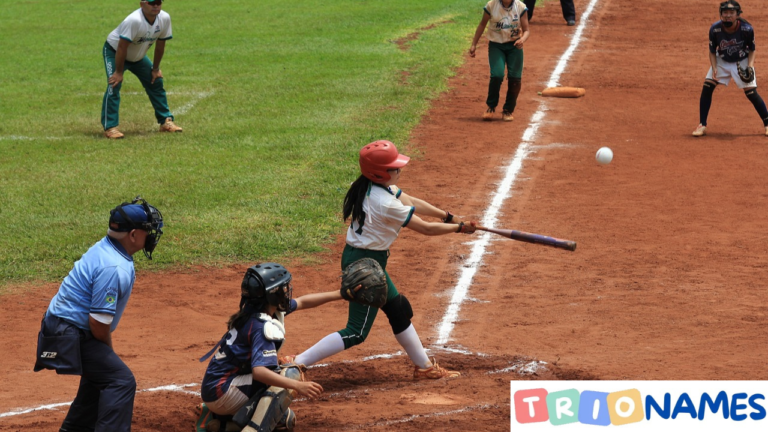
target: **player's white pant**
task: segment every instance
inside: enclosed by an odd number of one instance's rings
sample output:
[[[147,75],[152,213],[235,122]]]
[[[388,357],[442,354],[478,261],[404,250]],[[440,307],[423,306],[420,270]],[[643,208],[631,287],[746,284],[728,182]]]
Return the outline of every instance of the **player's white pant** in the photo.
[[[756,81],[756,75],[752,82],[748,83],[744,83],[739,76],[736,62],[727,62],[718,56],[717,61],[717,83],[727,86],[732,78],[738,88],[742,89],[757,86]],[[710,66],[706,78],[708,80],[713,80],[713,71]],[[742,68],[746,68],[748,65],[748,59],[744,59],[739,62]]]
[[[209,409],[216,414],[225,415],[233,415],[248,402],[249,396],[242,392],[238,387],[248,385],[252,385],[253,381],[253,376],[250,374],[242,374],[233,379],[227,392],[220,398],[212,402],[205,402]]]

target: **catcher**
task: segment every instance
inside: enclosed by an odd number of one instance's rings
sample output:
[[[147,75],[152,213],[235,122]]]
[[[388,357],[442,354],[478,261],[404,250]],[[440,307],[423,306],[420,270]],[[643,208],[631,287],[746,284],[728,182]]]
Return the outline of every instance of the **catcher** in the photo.
[[[768,136],[768,110],[764,101],[758,93],[754,69],[755,51],[755,40],[753,27],[741,15],[742,11],[739,3],[734,0],[728,0],[720,3],[719,10],[721,20],[714,23],[711,27],[709,33],[709,58],[711,66],[706,77],[700,99],[700,123],[691,135],[695,137],[705,136],[707,128],[707,118],[711,105],[713,92],[718,84],[728,85],[731,79],[742,89],[761,117],[765,130],[765,135]]]
[[[343,208],[344,221],[351,217],[351,223],[347,235],[341,265],[349,281],[343,283],[342,292],[359,282],[353,275],[358,271],[358,266],[364,268],[372,261],[379,263],[381,270],[370,270],[375,273],[380,271],[387,286],[386,300],[381,302],[376,293],[370,294],[371,303],[365,304],[354,301],[350,302],[347,325],[344,329],[330,334],[299,355],[286,357],[286,361],[308,366],[364,342],[374,322],[380,307],[387,317],[396,339],[416,366],[413,375],[415,379],[433,379],[458,377],[461,373],[444,369],[428,357],[412,323],[413,311],[409,300],[397,290],[386,271],[389,249],[403,227],[431,236],[458,233],[470,234],[475,232],[476,222],[464,223],[451,214],[415,197],[406,194],[396,186],[402,170],[410,158],[399,153],[394,144],[388,141],[379,140],[369,144],[360,149],[359,160],[361,175],[352,184],[345,197]],[[442,222],[426,222],[416,214],[442,219]],[[356,262],[364,258],[370,258],[362,263]],[[345,292],[344,297],[350,299]]]
[[[281,265],[274,263],[263,263],[251,267],[246,271],[241,286],[240,310],[231,316],[227,324],[228,330],[217,345],[200,360],[204,361],[216,351],[209,363],[201,385],[201,396],[204,403],[197,406],[196,432],[213,431],[241,431],[249,432],[292,431],[297,417],[289,407],[296,394],[311,398],[318,397],[323,391],[321,384],[304,381],[304,367],[293,364],[279,366],[278,353],[285,337],[284,316],[297,310],[313,308],[343,298],[340,291],[310,294],[292,300],[292,274]],[[347,290],[350,296],[370,297],[359,285]]]

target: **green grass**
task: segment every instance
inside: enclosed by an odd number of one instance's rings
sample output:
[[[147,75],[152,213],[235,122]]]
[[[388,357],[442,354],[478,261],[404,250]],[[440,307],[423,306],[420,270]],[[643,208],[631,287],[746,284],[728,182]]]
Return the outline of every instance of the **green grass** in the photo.
[[[49,281],[62,278],[81,255],[105,233],[109,209],[139,193],[164,213],[167,228],[151,264],[137,258],[139,269],[305,257],[322,250],[344,227],[340,218],[341,202],[349,184],[357,175],[357,150],[374,139],[390,139],[407,152],[419,153],[407,143],[409,133],[459,65],[481,15],[482,0],[339,0],[303,3],[298,7],[271,0],[257,2],[188,0],[167,2],[163,8],[172,15],[174,32],[162,64],[171,107],[185,133],[173,135],[157,134],[151,107],[136,77],[126,72],[121,109],[121,129],[128,137],[115,143],[102,138],[98,119],[106,81],[100,50],[108,33],[139,4],[114,0],[93,3],[56,0],[31,0],[7,3],[0,10],[0,78],[0,286],[27,281]],[[401,48],[394,41],[437,23]]]

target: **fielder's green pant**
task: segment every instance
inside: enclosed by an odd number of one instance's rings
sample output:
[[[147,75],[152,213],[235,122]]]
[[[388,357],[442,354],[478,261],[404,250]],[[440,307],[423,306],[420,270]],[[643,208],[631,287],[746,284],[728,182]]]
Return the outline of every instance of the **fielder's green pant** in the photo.
[[[356,303],[350,302],[349,306],[348,319],[346,327],[338,332],[342,337],[346,349],[359,344],[365,340],[371,329],[377,315],[379,309],[371,306],[366,306]],[[346,244],[342,255],[341,266],[343,271],[350,263],[363,258],[371,258],[377,261],[385,272],[388,289],[387,302],[399,294],[397,290],[386,271],[386,267],[389,251],[379,251],[359,249]]]
[[[519,93],[524,59],[523,50],[515,47],[514,42],[502,43],[489,42],[488,52],[491,77],[489,85],[488,95],[486,103],[489,108],[496,108],[499,102],[499,95],[505,74],[505,65],[508,72],[508,90],[503,110],[512,113],[515,109],[517,97]]]
[[[169,108],[162,78],[156,79],[153,85],[151,77],[152,63],[146,55],[142,60],[136,62],[124,61],[124,71],[130,71],[140,80],[154,108],[156,119],[159,124],[164,123],[166,118],[174,118]],[[119,112],[121,83],[113,88],[108,82],[103,100],[101,118],[101,124],[105,130],[119,125]],[[116,52],[106,41],[103,48],[103,54],[107,80],[115,70],[115,58]]]

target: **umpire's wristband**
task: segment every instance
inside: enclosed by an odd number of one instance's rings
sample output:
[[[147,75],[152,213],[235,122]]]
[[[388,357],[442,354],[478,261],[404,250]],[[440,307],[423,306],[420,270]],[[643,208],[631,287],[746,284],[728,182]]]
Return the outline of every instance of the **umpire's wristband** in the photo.
[[[446,217],[441,219],[443,223],[448,223],[452,222],[454,215],[448,211],[446,209]]]

